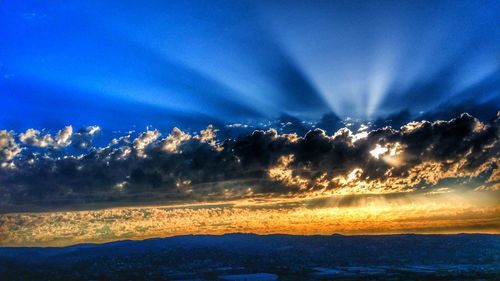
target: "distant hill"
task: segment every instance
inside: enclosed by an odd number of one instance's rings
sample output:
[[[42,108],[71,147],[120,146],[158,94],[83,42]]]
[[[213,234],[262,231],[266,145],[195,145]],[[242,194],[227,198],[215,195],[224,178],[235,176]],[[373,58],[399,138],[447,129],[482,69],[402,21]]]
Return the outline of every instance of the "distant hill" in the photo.
[[[122,241],[103,244],[83,244],[65,247],[0,248],[0,276],[22,276],[43,280],[43,276],[50,276],[50,280],[57,280],[57,276],[78,272],[84,280],[88,274],[97,277],[113,272],[122,272],[130,269],[136,272],[145,272],[154,271],[160,268],[169,272],[183,271],[198,272],[213,271],[220,267],[243,268],[253,271],[260,269],[271,271],[281,268],[297,270],[308,270],[315,267],[367,266],[444,265],[469,265],[492,266],[496,268],[500,265],[500,235],[472,234],[442,235],[392,235],[370,236],[346,236],[340,235],[320,236],[272,235],[237,234],[217,235],[193,235],[151,239],[139,241]]]

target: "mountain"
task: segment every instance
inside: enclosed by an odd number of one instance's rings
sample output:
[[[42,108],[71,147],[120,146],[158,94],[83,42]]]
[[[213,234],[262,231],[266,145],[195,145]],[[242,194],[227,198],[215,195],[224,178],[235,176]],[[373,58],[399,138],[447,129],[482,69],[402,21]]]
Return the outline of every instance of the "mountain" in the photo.
[[[369,236],[345,236],[341,235],[321,236],[229,234],[220,236],[212,235],[192,235],[150,239],[139,241],[121,241],[103,244],[83,244],[65,247],[0,248],[0,276],[6,276],[8,280],[118,280],[128,279],[135,280],[181,280],[199,278],[203,280],[216,280],[223,273],[245,273],[268,272],[282,276],[301,276],[305,278],[296,280],[314,280],[322,275],[316,271],[328,268],[326,275],[356,269],[358,273],[365,274],[372,272],[400,272],[411,268],[410,272],[427,270],[433,272],[454,272],[458,270],[466,270],[487,279],[500,273],[500,235],[472,234],[442,235],[391,235]]]

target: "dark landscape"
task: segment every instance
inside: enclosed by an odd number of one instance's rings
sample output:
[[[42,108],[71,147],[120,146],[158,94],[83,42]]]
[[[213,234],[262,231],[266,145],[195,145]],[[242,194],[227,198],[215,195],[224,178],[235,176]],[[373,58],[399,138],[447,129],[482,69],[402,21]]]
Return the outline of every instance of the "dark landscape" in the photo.
[[[2,280],[276,280],[500,280],[500,235],[476,234],[434,235],[410,235],[348,236],[339,235],[323,236],[228,234],[223,236],[201,235],[191,235],[133,241],[122,241],[103,244],[83,244],[66,247],[0,248],[0,275]]]

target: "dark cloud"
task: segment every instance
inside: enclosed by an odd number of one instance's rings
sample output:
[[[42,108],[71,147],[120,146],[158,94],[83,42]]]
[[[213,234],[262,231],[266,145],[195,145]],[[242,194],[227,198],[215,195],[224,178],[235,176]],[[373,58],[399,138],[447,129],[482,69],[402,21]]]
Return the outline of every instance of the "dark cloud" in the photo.
[[[468,112],[479,119],[488,122],[496,118],[497,112],[500,107],[500,96],[498,96],[484,102],[479,102],[475,100],[471,99],[466,100],[458,102],[446,102],[441,104],[434,109],[419,116],[414,119],[419,120],[448,120],[452,118],[461,112]]]
[[[373,127],[376,128],[382,128],[386,126],[390,126],[394,128],[398,128],[413,120],[413,118],[411,114],[408,110],[402,110],[402,111],[394,113],[388,115],[383,118],[379,118],[373,122]],[[436,119],[432,119],[430,120],[434,120]]]
[[[306,126],[306,125],[303,121],[296,117],[285,113],[282,113],[278,120],[279,124],[280,132],[285,133],[296,133],[300,135],[302,135],[306,133],[310,130],[310,126]]]
[[[91,147],[94,136],[99,133],[101,129],[97,126],[86,126],[88,127],[83,127],[76,133],[72,136],[74,146],[81,149],[86,149],[90,147]]]
[[[449,121],[427,121],[411,122],[399,128],[386,127],[367,132],[354,133],[344,127],[331,135],[318,128],[303,135],[279,133],[275,129],[257,130],[236,139],[216,140],[218,130],[211,126],[197,134],[190,134],[175,128],[165,137],[157,130],[144,131],[132,141],[130,135],[114,140],[105,147],[89,147],[98,127],[87,127],[79,130],[70,138],[75,146],[89,148],[85,154],[71,155],[69,150],[62,156],[61,151],[32,149],[34,142],[17,142],[14,132],[0,131],[1,167],[0,172],[0,209],[5,211],[16,206],[58,206],[100,203],[111,204],[131,202],[146,203],[150,201],[173,202],[215,201],[245,198],[255,198],[279,196],[304,196],[312,194],[349,194],[392,193],[430,188],[445,180],[468,178],[472,189],[479,184],[486,188],[498,185],[499,130],[498,117],[490,123],[483,123],[468,114],[463,114]],[[61,139],[64,129],[54,139]]]
[[[331,112],[332,113],[327,113],[322,116],[320,120],[317,124],[316,127],[321,128],[327,132],[327,133],[332,134],[343,126],[341,118],[338,117],[335,113]]]

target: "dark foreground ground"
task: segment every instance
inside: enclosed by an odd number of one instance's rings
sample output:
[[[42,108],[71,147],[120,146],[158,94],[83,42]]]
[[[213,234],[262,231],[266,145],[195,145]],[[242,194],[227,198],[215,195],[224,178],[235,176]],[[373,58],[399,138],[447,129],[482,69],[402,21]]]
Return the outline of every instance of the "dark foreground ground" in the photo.
[[[98,245],[86,244],[57,248],[0,248],[0,280],[242,280],[255,281],[278,280],[500,280],[500,235],[478,235],[474,234],[440,235],[333,236],[311,236],[231,234],[220,236],[186,236],[138,241],[122,241]]]

